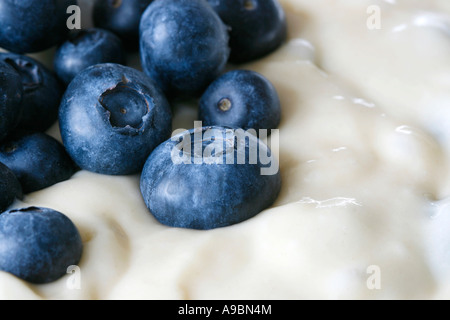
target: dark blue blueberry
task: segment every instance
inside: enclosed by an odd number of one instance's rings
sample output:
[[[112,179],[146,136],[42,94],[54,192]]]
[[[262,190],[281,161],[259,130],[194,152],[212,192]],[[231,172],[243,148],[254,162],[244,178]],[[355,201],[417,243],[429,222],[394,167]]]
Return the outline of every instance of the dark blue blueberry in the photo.
[[[93,17],[95,26],[109,30],[118,35],[126,45],[126,48],[137,49],[139,44],[139,26],[141,17],[147,7],[153,0],[95,0],[93,12]]]
[[[256,72],[244,70],[235,70],[225,74],[212,83],[201,98],[200,105],[199,116],[205,126],[223,126],[257,130],[264,129],[274,129],[278,127],[281,119],[281,114],[280,99],[274,86],[264,77]]]
[[[74,165],[64,148],[58,141],[44,133],[17,133],[12,135],[0,145],[0,161],[12,170],[22,185],[23,192],[27,194],[33,192],[49,187],[57,183],[67,180],[73,175],[76,170]]]
[[[76,265],[81,261],[83,246],[79,232],[71,220],[61,213],[51,209],[45,208],[30,207],[21,209],[15,209],[0,214],[0,270],[11,273],[21,279],[34,284],[46,284],[57,280],[66,274],[68,267]]]
[[[0,163],[0,212],[2,212],[8,208],[12,204],[16,198],[18,199],[22,199],[22,189],[20,183],[17,179],[13,172],[7,167],[4,164]]]
[[[151,154],[143,170],[141,178],[141,192],[148,208],[158,221],[167,226],[205,230],[229,226],[251,218],[272,205],[277,198],[281,187],[281,180],[276,158],[275,160],[266,145],[253,135],[238,134],[234,130],[218,127],[200,128],[182,133],[162,144]],[[258,150],[269,157],[272,161],[265,161],[257,152]],[[263,168],[268,169],[268,173],[264,172]],[[270,167],[277,168],[270,171]]]
[[[147,9],[141,18],[140,33],[140,45],[142,65],[146,73],[160,85],[164,91],[176,94],[189,95],[199,94],[223,71],[229,56],[228,37],[227,29],[218,16],[212,9],[205,0],[155,0]]]
[[[22,108],[23,89],[20,75],[11,66],[0,60],[0,141],[4,139],[18,124],[22,113]]]
[[[171,110],[166,98],[152,80],[143,73],[131,68],[115,64],[103,64],[91,67],[79,74],[70,84],[63,98],[60,110],[60,126],[63,142],[67,150],[76,163],[83,169],[103,174],[116,175],[125,175],[138,173],[142,168],[147,158],[154,148],[167,139],[171,133]]]
[[[113,63],[124,64],[124,55],[121,40],[113,33],[104,29],[92,28],[93,29],[83,30],[73,35],[59,47],[55,55],[54,62],[54,68],[60,79],[68,85],[73,79],[78,74],[85,69],[96,64],[107,63]]]
[[[287,25],[285,12],[277,0],[208,0],[212,7],[219,15],[225,24],[230,27],[230,44],[231,50],[230,61],[236,63],[243,63],[260,58],[276,50],[285,40],[287,36]]]
[[[71,14],[67,14],[67,8],[71,5],[77,5],[77,0],[0,0],[0,47],[16,53],[29,53],[42,51],[51,47],[63,41],[69,31],[67,27],[67,20]]]
[[[60,101],[63,93],[63,88],[56,75],[39,62],[29,57],[21,55],[9,53],[0,53],[0,60],[4,61],[14,68],[20,74],[23,87],[23,112],[18,127],[21,129],[36,131],[46,131],[50,126],[56,122],[57,118]]]

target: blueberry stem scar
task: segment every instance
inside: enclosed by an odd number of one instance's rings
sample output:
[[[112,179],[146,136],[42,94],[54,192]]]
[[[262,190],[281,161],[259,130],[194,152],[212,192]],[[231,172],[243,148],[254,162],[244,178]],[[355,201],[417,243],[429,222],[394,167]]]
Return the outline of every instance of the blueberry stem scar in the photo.
[[[122,0],[110,0],[111,6],[114,8],[119,8],[122,4]]]
[[[250,11],[251,10],[255,9],[255,2],[254,4],[253,0],[246,0],[244,3],[244,7],[245,9]]]
[[[220,100],[218,104],[220,110],[224,112],[225,112],[230,110],[232,106],[232,102],[228,98],[224,98]]]
[[[7,144],[6,146],[5,144],[4,151],[7,153],[11,153],[17,150],[17,146],[13,144]]]

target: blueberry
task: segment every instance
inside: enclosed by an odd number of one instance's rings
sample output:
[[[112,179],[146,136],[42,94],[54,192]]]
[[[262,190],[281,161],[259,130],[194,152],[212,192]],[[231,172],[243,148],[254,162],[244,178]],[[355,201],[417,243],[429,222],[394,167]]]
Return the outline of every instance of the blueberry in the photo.
[[[57,280],[66,274],[68,267],[78,264],[81,260],[83,245],[78,229],[68,217],[57,211],[47,208],[30,207],[21,209],[15,209],[0,214],[0,270],[11,273],[21,279],[34,284],[46,284]]]
[[[12,170],[22,185],[23,190],[26,194],[40,190],[69,179],[75,173],[75,167],[72,161],[65,151],[64,147],[58,141],[44,133],[16,133],[12,135],[0,145],[0,162],[4,164]]]
[[[66,25],[67,20],[70,15],[66,13],[68,6],[77,4],[76,0],[8,0],[0,0],[0,47],[16,53],[29,53],[42,51],[51,47],[57,44],[64,39],[69,31]]]
[[[20,75],[23,88],[23,112],[18,127],[28,130],[37,131],[46,131],[50,126],[56,122],[57,118],[60,101],[63,93],[63,88],[56,75],[39,62],[27,56],[10,53],[0,53],[0,60],[4,61],[14,68]]]
[[[0,60],[0,141],[6,137],[18,124],[22,112],[22,108],[23,89],[20,75],[10,66],[6,63]]]
[[[144,11],[153,0],[95,0],[93,14],[94,23],[96,27],[107,29],[118,35],[126,45],[127,48],[137,49],[139,42],[139,26],[141,17]]]
[[[174,227],[205,230],[224,227],[239,223],[256,215],[273,204],[278,196],[281,186],[281,180],[279,170],[270,175],[263,175],[262,168],[266,168],[256,150],[270,156],[270,151],[265,144],[251,134],[239,135],[233,130],[220,127],[206,127],[201,129],[197,128],[180,134],[160,145],[150,156],[143,170],[141,178],[141,191],[145,202],[148,208],[158,221],[167,226]]]
[[[17,179],[13,172],[7,167],[4,164],[0,163],[0,212],[2,212],[8,208],[12,204],[16,198],[18,199],[22,199],[22,189],[20,183]]]
[[[60,126],[63,142],[70,155],[82,169],[108,175],[125,175],[138,173],[142,168],[147,158],[154,148],[167,139],[171,133],[171,112],[170,107],[165,97],[151,79],[141,72],[131,68],[115,64],[104,64],[91,67],[79,74],[70,84],[63,98],[60,108]]]
[[[278,127],[281,117],[280,99],[274,86],[264,77],[256,72],[244,70],[235,70],[225,74],[212,83],[201,98],[200,105],[199,116],[205,126],[225,126],[246,129],[254,129],[257,131],[261,129],[274,129]]]
[[[225,24],[230,27],[230,44],[231,50],[230,61],[236,63],[243,63],[258,59],[276,50],[285,40],[287,36],[287,25],[285,12],[277,0],[208,0],[212,7],[219,15]]]
[[[82,30],[75,34],[71,35],[71,37],[59,47],[55,55],[54,62],[54,68],[60,79],[68,85],[76,75],[88,67],[98,64],[105,63],[113,63],[124,64],[124,55],[121,41],[116,35],[109,31],[97,28],[93,28],[86,30]]]
[[[142,65],[146,73],[160,85],[164,91],[176,94],[195,96],[200,93],[223,71],[229,57],[228,34],[226,27],[205,0],[155,0],[146,10],[142,17],[140,27],[140,45]]]

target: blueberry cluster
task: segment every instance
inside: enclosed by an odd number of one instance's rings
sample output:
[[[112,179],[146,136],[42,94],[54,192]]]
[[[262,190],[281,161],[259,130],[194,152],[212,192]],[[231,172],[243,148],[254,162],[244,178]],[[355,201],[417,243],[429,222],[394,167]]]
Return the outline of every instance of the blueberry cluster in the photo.
[[[41,190],[68,179],[79,169],[107,175],[141,174],[141,192],[146,205],[157,220],[168,226],[204,230],[229,226],[251,218],[274,203],[281,188],[280,172],[263,176],[260,170],[268,165],[260,158],[261,154],[270,155],[272,151],[255,135],[247,136],[238,142],[229,130],[276,129],[281,121],[280,99],[274,86],[263,76],[253,71],[238,69],[237,64],[253,61],[272,53],[285,41],[287,33],[286,16],[277,0],[95,0],[93,14],[94,28],[69,32],[66,22],[69,17],[69,6],[77,5],[77,0],[0,0],[0,47],[10,52],[0,54],[0,212],[6,210],[25,194]],[[0,270],[8,271],[29,282],[46,283],[58,279],[69,265],[79,263],[83,246],[77,229],[67,217],[52,209],[31,207],[6,211],[0,215]],[[190,130],[172,138],[172,101],[186,98],[199,100],[199,118],[206,127]],[[43,51],[56,46],[53,72],[26,54]],[[126,66],[126,54],[138,50],[143,71]],[[62,143],[45,133],[58,120]],[[190,161],[180,163],[173,160],[177,152]],[[223,150],[211,152],[211,145],[223,145]],[[240,155],[254,161],[240,163]],[[201,135],[200,148],[194,142],[199,135]],[[254,145],[259,153],[253,158]]]

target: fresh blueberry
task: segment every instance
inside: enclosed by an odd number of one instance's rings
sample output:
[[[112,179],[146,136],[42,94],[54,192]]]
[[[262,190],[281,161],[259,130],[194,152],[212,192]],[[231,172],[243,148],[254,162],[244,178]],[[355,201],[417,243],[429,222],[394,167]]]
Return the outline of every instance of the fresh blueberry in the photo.
[[[4,164],[0,163],[0,212],[2,212],[8,208],[12,204],[16,198],[18,199],[22,199],[22,189],[20,183],[17,179],[13,172],[7,167]]]
[[[17,125],[22,114],[22,108],[23,89],[20,75],[8,64],[0,60],[0,141],[6,137]]]
[[[0,0],[0,47],[16,53],[29,53],[42,51],[51,47],[57,44],[64,39],[69,31],[66,24],[69,17],[66,10],[69,6],[77,4],[77,0]]]
[[[115,64],[102,64],[88,68],[78,75],[70,84],[63,98],[60,108],[60,126],[63,142],[68,152],[74,160],[82,169],[108,175],[125,175],[138,173],[142,168],[147,158],[154,148],[167,139],[171,133],[171,112],[169,104],[159,88],[143,73],[131,68]]]
[[[23,87],[23,112],[18,127],[22,129],[36,131],[46,131],[50,126],[56,122],[57,118],[60,101],[63,93],[63,88],[56,75],[39,62],[27,56],[10,53],[0,53],[0,60],[4,61],[14,68],[20,74]]]
[[[150,156],[143,170],[141,178],[141,192],[148,208],[158,221],[167,226],[174,227],[205,230],[224,227],[239,223],[256,215],[273,204],[277,198],[281,187],[281,181],[279,169],[264,175],[263,167],[267,169],[270,165],[264,165],[261,157],[264,153],[276,162],[267,146],[251,134],[238,134],[234,130],[221,127],[191,129],[176,136],[159,146]]]
[[[12,170],[22,185],[23,190],[26,194],[40,190],[69,179],[75,173],[75,166],[62,145],[58,141],[44,133],[17,133],[12,135],[0,145],[0,161]]]
[[[260,58],[276,50],[285,40],[287,36],[287,25],[285,12],[277,0],[208,0],[212,7],[219,15],[225,24],[230,27],[230,44],[231,50],[230,61],[236,63],[243,63]]]
[[[205,126],[222,126],[256,130],[257,132],[261,129],[274,129],[278,127],[281,117],[280,99],[274,86],[264,77],[258,73],[252,71],[242,70],[235,70],[225,74],[212,83],[201,98],[200,105],[199,116]]]
[[[153,0],[95,0],[93,14],[94,23],[96,27],[103,28],[111,31],[118,35],[126,45],[127,48],[137,49],[139,42],[139,26],[141,17],[144,11]]]
[[[35,284],[46,284],[57,280],[66,274],[69,267],[79,263],[82,256],[83,246],[81,237],[77,228],[69,218],[60,212],[46,208],[29,207],[21,209],[15,209],[0,214],[0,270],[10,273],[25,281]]]
[[[218,16],[205,0],[155,0],[147,8],[142,17],[140,27],[140,45],[142,65],[146,73],[160,85],[164,91],[185,95],[198,95],[223,71],[229,57],[228,36],[227,29]]]
[[[73,35],[59,47],[55,55],[54,62],[54,68],[60,79],[68,85],[78,73],[91,66],[103,63],[113,63],[124,64],[124,55],[121,40],[116,35],[109,31],[97,28],[91,28],[93,29],[83,30]]]

